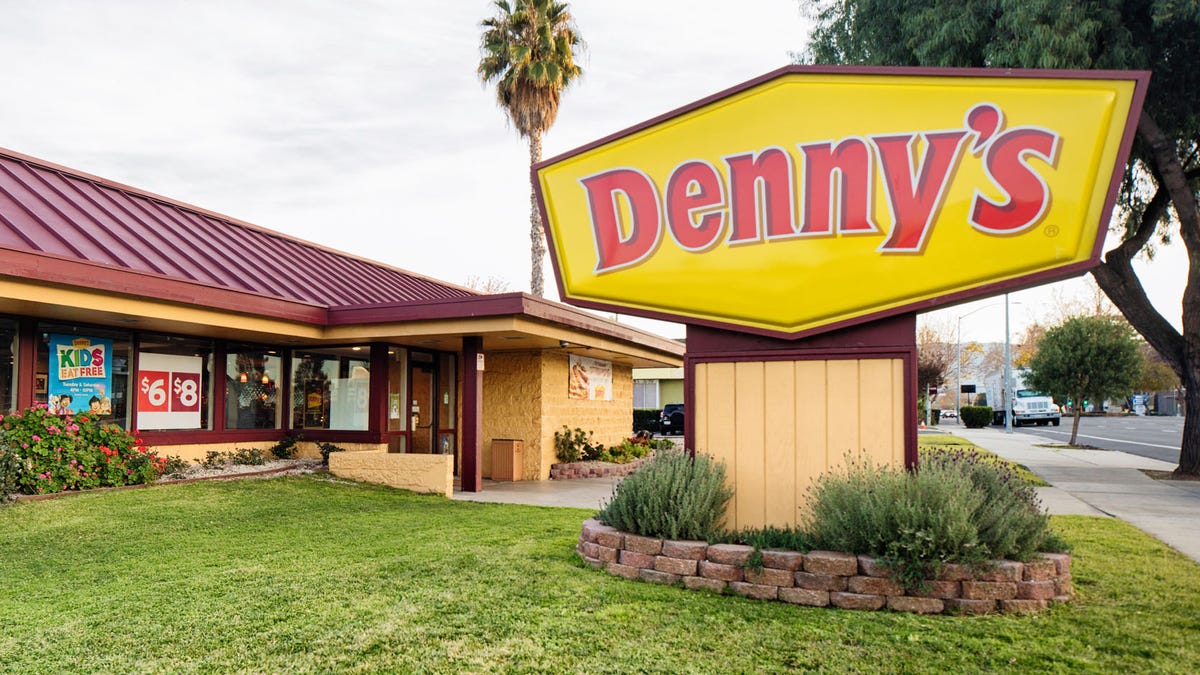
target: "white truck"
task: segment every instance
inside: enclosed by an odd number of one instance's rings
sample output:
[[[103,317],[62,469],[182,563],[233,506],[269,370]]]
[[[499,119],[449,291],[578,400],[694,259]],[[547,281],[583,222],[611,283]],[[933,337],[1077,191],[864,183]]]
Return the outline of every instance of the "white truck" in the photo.
[[[1061,419],[1059,408],[1051,397],[1023,386],[1024,372],[1015,369],[1011,375],[1013,388],[1016,395],[1010,399],[1004,396],[1003,376],[999,375],[988,379],[985,384],[988,404],[993,408],[993,424],[1005,425],[1006,408],[1011,412],[1014,427],[1037,424],[1059,426]]]

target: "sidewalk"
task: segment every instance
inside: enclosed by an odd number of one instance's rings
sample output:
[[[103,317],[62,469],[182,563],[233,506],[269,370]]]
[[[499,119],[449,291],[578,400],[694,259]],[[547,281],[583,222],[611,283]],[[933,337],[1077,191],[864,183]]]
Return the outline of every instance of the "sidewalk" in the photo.
[[[1055,440],[1023,434],[1007,434],[998,428],[969,429],[949,423],[938,430],[962,437],[1004,458],[1022,464],[1052,485],[1038,490],[1043,504],[1051,514],[1111,516],[1127,521],[1200,563],[1200,482],[1157,481],[1146,476],[1138,469],[1174,470],[1174,464],[1117,451],[1069,449],[1037,446],[1055,444]]]

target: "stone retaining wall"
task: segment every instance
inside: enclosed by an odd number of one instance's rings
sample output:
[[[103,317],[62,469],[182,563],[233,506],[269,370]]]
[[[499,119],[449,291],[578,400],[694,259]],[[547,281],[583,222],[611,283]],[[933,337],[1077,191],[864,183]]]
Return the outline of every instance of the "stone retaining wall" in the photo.
[[[754,550],[751,546],[657,539],[625,533],[591,519],[584,523],[577,550],[589,565],[621,577],[665,584],[680,584],[689,589],[731,593],[757,599],[782,601],[802,605],[867,610],[887,609],[924,614],[953,613],[971,614],[1002,613],[1034,613],[1046,609],[1051,602],[1068,602],[1072,592],[1069,555],[1048,553],[1028,562],[996,561],[978,574],[965,565],[948,564],[923,592],[911,593],[890,579],[885,568],[870,557],[827,551],[805,553],[763,550],[761,569],[746,566]]]
[[[329,455],[329,470],[333,475],[347,479],[386,485],[420,493],[439,494],[449,498],[453,493],[453,456],[446,454],[397,453],[377,452],[336,452]]]
[[[630,474],[651,457],[648,455],[625,464],[617,464],[590,462],[556,463],[551,465],[551,479],[563,479],[613,477],[623,477]]]

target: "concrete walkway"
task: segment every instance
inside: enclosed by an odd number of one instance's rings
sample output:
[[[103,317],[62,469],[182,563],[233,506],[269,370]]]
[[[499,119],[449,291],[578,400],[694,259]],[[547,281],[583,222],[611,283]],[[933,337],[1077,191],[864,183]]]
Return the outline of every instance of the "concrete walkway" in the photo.
[[[611,497],[617,478],[587,478],[564,480],[523,481],[512,482],[484,480],[481,492],[463,492],[456,483],[452,496],[453,500],[581,508],[597,510]]]
[[[1200,563],[1200,482],[1153,480],[1138,469],[1173,471],[1175,464],[1116,451],[1067,449],[1060,447],[1038,447],[1058,444],[1055,440],[1024,434],[1006,434],[1002,429],[971,429],[952,424],[939,428],[944,432],[960,436],[1006,459],[1022,464],[1052,485],[1038,490],[1043,504],[1051,514],[1111,516],[1127,521]]]

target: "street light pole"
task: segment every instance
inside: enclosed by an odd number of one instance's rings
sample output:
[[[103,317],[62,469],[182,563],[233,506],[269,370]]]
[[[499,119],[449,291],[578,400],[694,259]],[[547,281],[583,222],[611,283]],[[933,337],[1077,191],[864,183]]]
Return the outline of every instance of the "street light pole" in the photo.
[[[1012,398],[1011,377],[1010,340],[1009,305],[1009,294],[1005,293],[1005,313],[1004,384],[1002,399],[1002,403],[1005,407],[1005,433],[1012,434],[1012,413],[1014,407],[1010,400]]]

